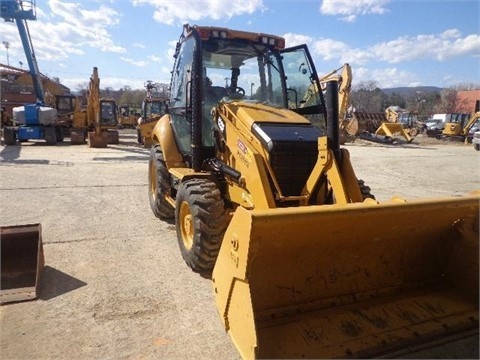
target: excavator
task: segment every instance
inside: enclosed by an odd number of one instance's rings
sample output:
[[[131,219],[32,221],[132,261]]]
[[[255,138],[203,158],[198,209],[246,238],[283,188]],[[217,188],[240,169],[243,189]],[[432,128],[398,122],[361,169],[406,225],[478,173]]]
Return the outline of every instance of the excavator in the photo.
[[[180,253],[187,265],[195,271],[211,276],[215,300],[220,318],[242,358],[314,358],[395,357],[465,336],[478,336],[479,316],[478,228],[480,195],[474,192],[466,196],[409,200],[397,197],[385,202],[377,201],[368,186],[356,176],[348,150],[339,145],[338,84],[335,80],[325,83],[325,94],[317,91],[307,104],[303,100],[312,86],[321,89],[320,81],[306,44],[285,49],[285,38],[269,34],[186,24],[177,44],[170,86],[171,90],[169,111],[159,119],[153,130],[148,170],[148,196],[153,214],[161,220],[174,221]],[[251,95],[247,96],[244,89],[251,86]]]
[[[322,91],[324,91],[327,83],[330,81],[336,81],[338,84],[338,113],[340,130],[339,134],[340,138],[340,144],[344,144],[349,141],[354,141],[356,129],[353,134],[351,129],[354,124],[353,123],[350,116],[348,116],[348,108],[350,100],[350,96],[352,80],[352,71],[351,67],[347,62],[341,67],[334,70],[320,78],[320,83],[322,87]],[[337,73],[341,70],[340,74]]]
[[[410,143],[413,139],[412,137],[419,133],[416,130],[416,122],[411,120],[404,122],[400,122],[398,114],[393,112],[391,108],[387,108],[385,114],[372,112],[347,111],[349,105],[352,80],[352,70],[350,64],[346,63],[341,67],[334,70],[320,78],[320,82],[323,92],[327,82],[333,80],[338,82],[338,94],[340,137],[340,145],[355,141],[356,136],[360,136],[363,139],[386,143],[392,143],[395,139],[395,134],[400,134]],[[312,92],[308,92],[306,100],[307,104],[311,96]],[[341,70],[341,74],[337,74]],[[391,115],[395,115],[394,119]]]
[[[385,120],[385,116],[383,114],[368,112],[347,111],[350,101],[350,96],[352,80],[352,70],[350,64],[346,63],[343,66],[330,72],[319,79],[321,85],[322,91],[325,91],[326,84],[330,81],[336,81],[338,85],[338,96],[339,128],[340,144],[342,145],[348,142],[354,142],[356,137],[364,133],[374,133]],[[312,84],[304,100],[304,104],[308,104],[310,100],[315,98],[314,94],[317,89]],[[337,73],[341,70],[340,74]]]
[[[86,111],[81,109],[79,101],[76,102],[76,107],[73,117],[73,127],[71,133],[71,145],[84,144],[88,138],[88,147],[101,148],[107,147],[107,144],[119,144],[119,134],[117,128],[116,104],[114,99],[104,98],[100,98],[100,79],[98,73],[98,68],[94,67],[89,83],[89,87],[87,95],[87,104]]]

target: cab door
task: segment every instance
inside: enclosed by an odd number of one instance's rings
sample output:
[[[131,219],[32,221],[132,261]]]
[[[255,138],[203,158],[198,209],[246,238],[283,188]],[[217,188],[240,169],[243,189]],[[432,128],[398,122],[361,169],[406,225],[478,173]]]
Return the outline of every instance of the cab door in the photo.
[[[283,69],[285,78],[288,108],[306,117],[316,126],[322,129],[326,129],[326,111],[323,96],[315,67],[307,46],[305,44],[285,49],[280,52],[283,58]]]

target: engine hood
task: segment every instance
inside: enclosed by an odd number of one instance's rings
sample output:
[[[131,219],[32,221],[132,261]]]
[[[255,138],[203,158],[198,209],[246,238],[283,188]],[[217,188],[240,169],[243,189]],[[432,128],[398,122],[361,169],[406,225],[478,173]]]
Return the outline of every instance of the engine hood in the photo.
[[[283,108],[276,107],[271,104],[261,102],[244,100],[242,101],[236,101],[221,103],[218,106],[219,112],[229,117],[233,116],[236,121],[242,122],[245,127],[250,128],[252,127],[254,123],[275,123],[279,124],[306,125],[311,123],[304,117],[291,110]]]

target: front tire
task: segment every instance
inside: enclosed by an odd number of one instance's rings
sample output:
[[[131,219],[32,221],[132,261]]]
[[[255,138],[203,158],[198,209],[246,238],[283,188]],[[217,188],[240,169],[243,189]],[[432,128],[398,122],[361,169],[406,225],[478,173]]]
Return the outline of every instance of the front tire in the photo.
[[[360,190],[362,196],[362,200],[364,200],[368,198],[375,200],[375,196],[371,193],[371,188],[365,184],[364,180],[358,179],[360,180],[357,180]]]
[[[476,151],[480,151],[480,144],[474,144],[474,147]]]
[[[212,181],[208,179],[194,179],[182,183],[177,193],[175,210],[177,237],[182,256],[186,263],[190,267],[195,271],[207,271],[213,269],[216,261],[224,234],[228,225],[227,215],[221,193],[217,185]]]
[[[157,145],[151,148],[149,163],[149,199],[152,212],[160,219],[168,219],[174,217],[174,208],[166,199],[167,194],[169,194],[171,189],[170,182],[170,175],[167,169],[160,147]]]

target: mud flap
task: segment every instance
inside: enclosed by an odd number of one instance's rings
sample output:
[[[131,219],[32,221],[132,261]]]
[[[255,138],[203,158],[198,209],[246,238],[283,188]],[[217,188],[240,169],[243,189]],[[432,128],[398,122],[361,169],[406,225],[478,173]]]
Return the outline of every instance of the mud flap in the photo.
[[[426,346],[429,342],[467,331],[478,332],[478,257],[478,230],[479,196],[468,197],[406,201],[398,199],[379,204],[374,202],[265,210],[237,209],[228,228],[212,275],[217,306],[225,327],[243,358],[340,358],[381,356],[394,352],[398,354],[412,346]]]
[[[31,225],[8,226],[0,228],[1,256],[1,268],[0,301],[2,303],[36,299],[41,274],[44,267],[44,257],[41,230],[41,224],[29,224]]]

